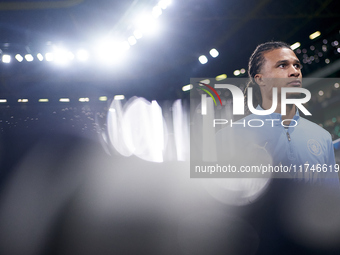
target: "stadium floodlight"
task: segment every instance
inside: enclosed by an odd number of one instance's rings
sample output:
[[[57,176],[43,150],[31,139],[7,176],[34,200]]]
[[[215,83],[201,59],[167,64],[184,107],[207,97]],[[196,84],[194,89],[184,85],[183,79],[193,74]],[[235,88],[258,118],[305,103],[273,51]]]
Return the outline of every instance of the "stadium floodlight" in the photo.
[[[44,58],[42,54],[40,52],[39,54],[38,52],[37,57],[39,61],[43,61]]]
[[[100,98],[99,96],[99,101],[105,102],[106,100],[107,102],[107,97],[105,96],[101,96]]]
[[[319,31],[317,31],[309,35],[309,38],[312,40],[320,36],[321,34],[321,32]]]
[[[24,58],[19,54],[17,54],[16,53],[15,58],[18,62],[22,62]]]
[[[219,52],[214,48],[209,51],[211,52],[209,52],[212,57],[215,58],[219,55]]]
[[[128,39],[129,44],[132,46],[136,44],[137,42],[136,38],[134,36],[130,36]]]
[[[74,59],[74,57],[73,53],[65,49],[61,48],[55,48],[54,51],[54,59],[56,63],[64,65],[69,63],[70,61]]]
[[[142,38],[143,34],[140,30],[135,30],[133,34],[136,39],[138,39]]]
[[[118,49],[119,50],[120,50],[124,52],[128,51],[130,49],[130,45],[128,41],[124,41],[124,42],[119,43],[118,47],[117,45]]]
[[[202,55],[198,58],[200,63],[202,64],[206,64],[208,61],[207,57],[204,55]]]
[[[83,49],[79,49],[81,50],[78,50],[76,55],[78,60],[81,61],[87,61],[89,57],[89,53],[85,50]]]
[[[114,100],[124,100],[125,98],[125,96],[123,95],[115,95],[114,98]]]
[[[300,47],[301,46],[300,42],[297,42],[295,43],[290,46],[292,50],[294,50]]]
[[[189,85],[186,85],[182,87],[182,91],[185,91],[183,92],[191,90],[193,87],[193,85],[191,84],[187,84]]]
[[[215,77],[216,81],[220,81],[226,79],[227,77],[227,75],[226,74],[223,74],[216,76],[216,79]]]
[[[5,53],[2,57],[2,62],[5,63],[10,63],[11,61],[11,56],[6,54]]]
[[[153,17],[158,18],[161,14],[162,16],[162,9],[161,7],[157,5],[158,6],[153,7],[152,13]]]
[[[204,79],[206,80],[201,80],[199,83],[200,86],[203,86],[203,84],[210,84],[211,80],[210,82],[210,79]]]
[[[171,3],[171,0],[161,0],[160,2],[159,0],[158,7],[159,5],[162,9],[166,9]]]
[[[107,64],[120,63],[123,59],[123,57],[126,53],[130,47],[130,46],[129,42],[125,41],[126,42],[120,42],[109,39],[107,39],[102,41],[97,45],[96,52],[98,60],[102,62]]]
[[[236,70],[233,72],[234,76],[239,76],[241,74],[240,70]]]
[[[89,102],[89,98],[85,97],[87,98],[79,98],[79,102]]]
[[[50,52],[49,52],[45,54],[45,58],[47,62],[48,61],[49,62],[54,60],[54,54]]]
[[[149,34],[154,34],[158,29],[158,25],[155,19],[151,16],[145,15],[143,15],[136,19],[135,24],[136,29],[140,30],[142,33]]]
[[[25,58],[27,62],[32,62],[34,59],[32,55],[31,54],[27,54],[26,53]]]
[[[62,102],[70,102],[70,99],[68,98],[60,98],[59,101]]]

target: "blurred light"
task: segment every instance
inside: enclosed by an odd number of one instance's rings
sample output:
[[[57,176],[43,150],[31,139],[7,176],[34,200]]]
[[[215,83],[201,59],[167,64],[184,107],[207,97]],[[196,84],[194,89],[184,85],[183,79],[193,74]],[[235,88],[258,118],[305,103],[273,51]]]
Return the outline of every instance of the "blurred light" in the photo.
[[[47,53],[46,52],[45,57],[46,61],[48,61],[49,62],[54,60],[54,57],[53,53],[49,53],[51,52]]]
[[[334,45],[332,46],[338,46],[339,44],[339,42],[338,41],[334,41],[332,44]]]
[[[215,58],[219,55],[219,52],[214,48],[209,51],[211,52],[209,52],[212,57]]]
[[[162,13],[162,8],[159,6],[155,6],[154,8],[153,6],[152,15],[156,18],[158,18]]]
[[[216,81],[220,81],[226,79],[227,77],[227,75],[226,74],[223,74],[216,76]]]
[[[123,95],[115,95],[114,98],[114,100],[124,100],[125,98],[125,96]]]
[[[309,35],[309,38],[312,40],[320,36],[321,34],[321,32],[319,31],[317,31]]]
[[[59,101],[62,102],[70,102],[70,99],[68,98],[60,98]]]
[[[337,52],[340,53],[340,48],[337,48]]]
[[[75,56],[72,52],[69,51],[67,54],[69,60],[74,60]]]
[[[10,63],[11,59],[11,56],[6,54],[2,56],[2,62],[6,63]]]
[[[6,103],[7,101],[7,99],[0,99],[0,103]]]
[[[189,131],[189,124],[187,121],[187,113],[185,109],[182,104],[183,101],[180,99],[178,99],[173,103],[172,108],[173,128],[173,132],[174,138],[177,157],[177,160],[182,161],[184,161],[188,159],[190,153],[189,152],[190,141],[189,140],[190,136]]]
[[[339,83],[335,83],[334,86],[335,88],[339,88]]]
[[[152,161],[157,162],[163,162],[163,151],[165,146],[164,145],[164,135],[165,137],[163,123],[164,120],[162,114],[162,110],[160,106],[157,102],[157,101],[153,100],[151,103],[151,120],[152,122],[150,126],[152,130],[153,128],[152,134],[155,139],[150,141],[151,152],[152,157]]]
[[[142,38],[143,35],[141,31],[139,30],[135,30],[134,33],[133,32],[135,38],[138,39]]]
[[[31,54],[27,54],[26,53],[25,58],[27,62],[32,62],[34,58],[33,57]]]
[[[337,118],[335,117],[333,117],[332,120],[333,123],[336,123],[337,122]]]
[[[39,54],[38,52],[37,57],[39,61],[43,61],[43,59],[44,59],[42,54],[40,52]]]
[[[325,63],[328,64],[330,63],[330,60],[329,59],[325,59]]]
[[[78,60],[81,61],[87,61],[89,57],[89,55],[87,51],[83,49],[79,49],[81,50],[78,50],[76,55]]]
[[[49,99],[39,99],[38,102],[49,102]]]
[[[100,98],[99,96],[99,101],[107,101],[107,97],[105,96],[101,96]]]
[[[296,52],[298,54],[302,53],[301,52],[301,49],[297,49]]]
[[[244,74],[246,71],[243,67],[240,71],[241,74]]]
[[[97,56],[99,60],[100,61],[107,64],[122,63],[123,57],[126,53],[130,46],[128,42],[122,42],[116,41],[112,39],[103,39],[97,46],[96,50]]]
[[[121,43],[120,44],[119,46],[120,50],[126,51],[130,49],[130,44],[126,41]]]
[[[206,64],[208,61],[207,57],[204,55],[202,55],[198,58],[201,64]]]
[[[323,41],[324,44],[327,44],[328,42],[325,38]]]
[[[66,64],[70,61],[74,59],[74,54],[69,51],[65,49],[60,48],[56,48],[54,51],[54,59],[58,64],[62,64],[62,65]]]
[[[129,44],[132,46],[136,44],[137,42],[136,38],[134,36],[130,36],[128,39]]]
[[[310,46],[310,48],[313,52],[315,50],[315,46],[311,45],[313,46]]]
[[[158,7],[159,5],[162,9],[166,9],[171,3],[171,0],[161,0],[160,2],[159,0]]]
[[[327,50],[327,46],[326,45],[322,45],[322,49],[325,53]]]
[[[145,16],[140,16],[140,17],[136,19],[135,23],[136,29],[140,30],[143,33],[153,34],[154,33],[158,30],[158,26],[155,19],[149,16],[143,15]]]
[[[210,84],[210,80],[208,79],[204,79],[206,80],[201,80],[200,83],[209,84]],[[200,86],[204,86],[202,85],[200,84]]]
[[[89,98],[79,98],[79,102],[89,102]]]
[[[28,99],[18,99],[18,102],[23,103],[29,102],[28,101]]]
[[[240,73],[240,70],[235,70],[233,74],[235,75],[233,76],[237,76],[240,75],[241,71]]]
[[[319,96],[323,96],[324,94],[325,93],[321,90],[318,92]]]
[[[182,87],[182,91],[188,91],[192,89],[193,87],[193,85],[191,84],[187,85],[186,85]]]
[[[18,54],[16,55],[15,56],[15,60],[16,58],[18,62],[22,62],[23,61],[23,57],[19,54]]]
[[[141,159],[154,162],[163,162],[164,141],[167,136],[165,128],[163,125],[164,120],[162,114],[162,110],[156,101],[150,102],[142,98],[136,98],[130,101],[128,105],[124,107],[125,109],[123,114],[122,107],[119,101],[114,100],[111,105],[114,111],[109,110],[107,126],[108,124],[108,133],[113,146],[118,152],[124,155],[129,155],[133,154]],[[134,128],[138,125],[138,129]]]
[[[290,46],[292,50],[294,50],[300,47],[301,46],[300,42],[297,42],[295,43]]]

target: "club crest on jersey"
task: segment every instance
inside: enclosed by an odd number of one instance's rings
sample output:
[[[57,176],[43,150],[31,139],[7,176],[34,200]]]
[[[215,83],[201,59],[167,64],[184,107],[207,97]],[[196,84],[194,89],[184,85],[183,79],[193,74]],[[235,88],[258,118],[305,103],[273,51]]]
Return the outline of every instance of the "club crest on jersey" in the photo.
[[[309,139],[307,143],[308,150],[312,153],[312,154],[317,156],[321,154],[321,146],[319,142],[313,139]]]

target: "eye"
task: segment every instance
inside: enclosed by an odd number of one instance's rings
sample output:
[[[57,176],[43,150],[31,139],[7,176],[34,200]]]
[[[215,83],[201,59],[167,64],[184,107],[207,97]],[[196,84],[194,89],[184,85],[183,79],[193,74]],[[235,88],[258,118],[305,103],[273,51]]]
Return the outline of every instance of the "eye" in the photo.
[[[303,66],[299,63],[295,64],[294,63],[294,67],[297,69],[302,69]]]
[[[281,64],[277,67],[283,68],[287,66],[286,64]]]

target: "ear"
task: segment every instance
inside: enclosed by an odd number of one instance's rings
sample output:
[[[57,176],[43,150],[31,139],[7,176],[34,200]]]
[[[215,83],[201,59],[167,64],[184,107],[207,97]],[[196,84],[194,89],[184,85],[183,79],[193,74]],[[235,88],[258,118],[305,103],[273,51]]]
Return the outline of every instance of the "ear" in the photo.
[[[263,78],[262,74],[256,74],[254,77],[255,82],[260,86],[264,86],[265,84],[263,80]]]

